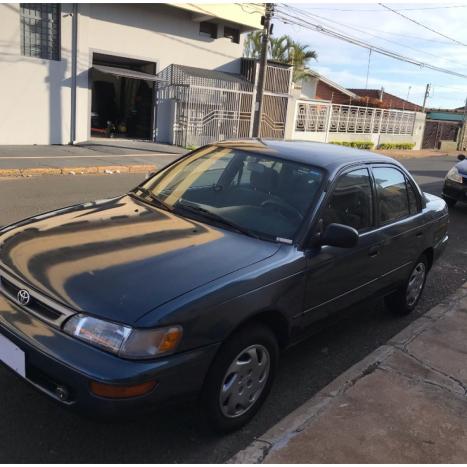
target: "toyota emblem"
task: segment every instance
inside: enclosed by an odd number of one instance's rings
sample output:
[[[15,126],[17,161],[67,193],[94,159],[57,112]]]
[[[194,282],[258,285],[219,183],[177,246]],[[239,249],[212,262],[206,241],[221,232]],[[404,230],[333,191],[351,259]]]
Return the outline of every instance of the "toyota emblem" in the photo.
[[[17,301],[22,305],[28,305],[30,301],[31,298],[29,292],[26,290],[22,289],[18,291],[17,296]]]

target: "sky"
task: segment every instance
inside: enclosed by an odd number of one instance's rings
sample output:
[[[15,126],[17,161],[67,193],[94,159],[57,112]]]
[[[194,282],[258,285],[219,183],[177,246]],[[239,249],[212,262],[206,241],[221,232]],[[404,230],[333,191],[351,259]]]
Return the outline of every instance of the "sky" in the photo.
[[[421,61],[467,75],[467,46],[459,44],[425,29],[385,9],[376,3],[294,3],[290,2],[290,6],[321,16],[314,21],[321,24],[378,46]],[[409,93],[409,100],[418,104],[422,104],[427,82],[432,84],[427,106],[433,108],[456,108],[464,105],[467,94],[467,78],[456,77],[389,58],[372,52],[369,71],[368,88],[379,89],[384,86],[385,91],[406,99]],[[285,24],[277,16],[273,20],[274,25],[273,36],[277,37],[283,34],[287,34],[297,41],[305,43],[318,53],[318,59],[309,61],[308,66],[319,73],[347,88],[365,88],[369,54],[368,50],[304,28],[297,25]],[[391,8],[397,10],[413,8],[418,10],[403,10],[402,13],[431,28],[462,43],[467,44],[467,1],[457,1],[439,0],[438,3],[385,3]],[[284,11],[293,12],[283,6]],[[441,6],[450,8],[437,8]]]

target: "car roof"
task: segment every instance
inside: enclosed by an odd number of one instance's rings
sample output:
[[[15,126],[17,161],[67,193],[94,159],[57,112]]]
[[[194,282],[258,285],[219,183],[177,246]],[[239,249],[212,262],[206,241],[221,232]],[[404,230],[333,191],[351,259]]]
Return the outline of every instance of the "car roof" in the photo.
[[[264,154],[271,157],[276,157],[300,163],[308,164],[323,168],[331,172],[349,164],[362,163],[390,163],[400,165],[394,159],[368,151],[338,145],[315,142],[259,139],[246,139],[242,140],[230,140],[216,143],[218,146],[232,148],[250,152]]]

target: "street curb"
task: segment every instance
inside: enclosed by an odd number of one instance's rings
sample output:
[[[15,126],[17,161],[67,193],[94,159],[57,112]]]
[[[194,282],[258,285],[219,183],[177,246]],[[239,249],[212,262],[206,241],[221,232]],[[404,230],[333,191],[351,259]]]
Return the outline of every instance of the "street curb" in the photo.
[[[268,454],[286,445],[288,441],[303,430],[326,409],[328,405],[343,394],[360,380],[374,371],[398,350],[408,345],[413,339],[432,326],[439,320],[455,312],[454,304],[467,296],[467,281],[459,289],[412,323],[392,338],[384,345],[378,348],[362,360],[343,373],[301,406],[281,420],[264,434],[256,439],[248,446],[231,457],[226,463],[247,464],[258,464],[263,462]]]
[[[50,168],[34,168],[12,169],[0,169],[0,177],[29,177],[41,175],[77,175],[100,174],[140,173],[152,172],[156,170],[156,165],[152,164],[138,164],[134,165],[116,165],[100,166],[78,167]]]

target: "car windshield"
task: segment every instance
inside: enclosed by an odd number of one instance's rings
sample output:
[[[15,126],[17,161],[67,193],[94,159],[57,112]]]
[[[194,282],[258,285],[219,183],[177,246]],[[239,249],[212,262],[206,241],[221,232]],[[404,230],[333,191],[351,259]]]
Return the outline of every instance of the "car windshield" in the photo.
[[[148,201],[189,217],[200,217],[208,223],[218,223],[254,236],[276,240],[291,241],[297,232],[302,222],[319,191],[323,177],[322,171],[314,167],[275,157],[219,146],[208,146],[198,150],[158,173],[139,188],[141,195],[147,197]]]

